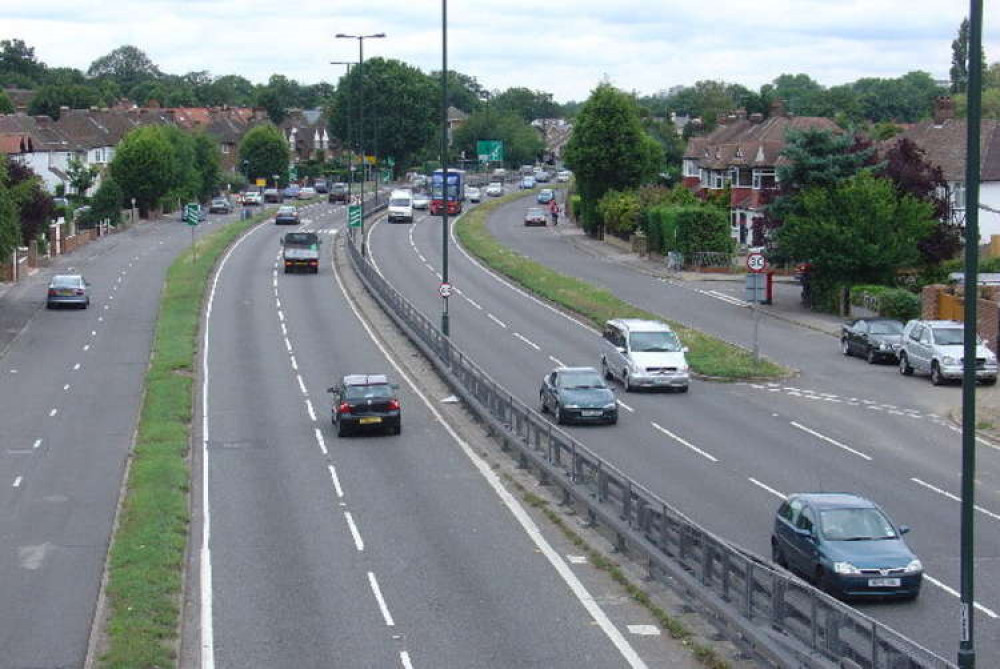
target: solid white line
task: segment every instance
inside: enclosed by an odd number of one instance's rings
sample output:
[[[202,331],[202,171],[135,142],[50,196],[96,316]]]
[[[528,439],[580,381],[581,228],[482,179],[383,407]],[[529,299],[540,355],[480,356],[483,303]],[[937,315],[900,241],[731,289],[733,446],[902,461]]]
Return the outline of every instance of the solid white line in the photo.
[[[394,626],[394,622],[385,601],[383,597],[376,578],[374,572],[368,572],[368,578],[372,590],[387,626],[392,627]]]
[[[519,339],[537,351],[541,350],[539,346],[519,333],[515,332],[514,331],[513,336]]]
[[[493,321],[501,327],[505,329],[507,328],[507,325],[502,321],[490,313],[487,313],[487,317]]]
[[[290,355],[290,362],[293,369],[293,370],[298,371],[298,367],[296,359],[294,355]]]
[[[44,441],[40,438],[36,439],[34,443],[32,448],[34,449],[38,449],[43,442]]]
[[[789,424],[798,429],[814,436],[835,446],[860,457],[868,461],[872,461],[872,457],[813,430],[798,423],[798,422],[793,421]]]
[[[218,282],[225,265],[233,252],[252,234],[264,226],[259,225],[234,243],[223,257],[213,277],[205,310],[202,352],[202,463],[202,539],[199,558],[200,576],[199,582],[200,594],[199,600],[200,608],[199,612],[201,641],[200,669],[214,669],[213,585],[210,541],[211,537],[211,522],[209,488],[209,455],[208,451],[209,435],[209,364],[211,319]]]
[[[49,413],[50,418],[51,417],[53,417],[58,413],[58,409],[56,408],[52,408]]]
[[[651,421],[652,426],[659,431],[665,434],[676,441],[709,460],[713,462],[718,462],[717,458],[688,442],[682,438],[656,423]]]
[[[755,485],[777,497],[783,500],[788,498],[786,495],[763,483],[752,477],[749,477],[748,480]]]
[[[538,549],[543,554],[597,624],[611,641],[633,669],[646,669],[647,665],[643,661],[561,556],[544,537],[533,520],[524,508],[506,488],[487,462],[459,435],[428,398],[390,354],[361,315],[348,293],[339,273],[334,265],[334,274],[345,300],[371,340],[400,377],[404,380],[477,469],[515,518]]]
[[[561,361],[553,356],[549,355],[549,359],[559,367],[565,367],[565,364]]]
[[[343,498],[344,494],[335,468],[332,464],[327,466],[330,473],[333,485],[336,493],[339,498]]]
[[[961,597],[960,593],[955,589],[932,577],[925,573],[924,572],[923,578],[932,584],[938,587],[947,593],[957,598]],[[974,607],[982,612],[989,617],[994,619],[998,618],[998,614],[992,610],[974,601]]]
[[[634,413],[635,410],[631,407],[620,400],[615,399],[618,405],[626,410],[631,413]]]
[[[938,494],[953,500],[954,501],[961,503],[961,497],[952,493],[946,491],[933,485],[916,478],[911,478],[910,480]],[[987,516],[1000,521],[1000,514],[992,512],[978,505],[974,505],[974,509]]]
[[[316,415],[311,402],[308,398],[305,401],[308,413],[312,421],[314,422],[317,420]]]
[[[308,392],[304,384],[304,382],[300,374],[297,374],[296,377],[301,391],[304,395],[308,395]]]
[[[345,510],[344,515],[357,550],[360,552],[364,551],[365,545],[351,513]]]
[[[16,488],[20,487],[23,477],[21,476],[17,476],[14,481],[12,487]]]
[[[80,369],[81,365],[80,363],[76,363],[73,368],[73,371],[76,371]]]
[[[400,651],[400,658],[401,664],[404,669],[413,669],[413,665],[410,658],[408,651]]]

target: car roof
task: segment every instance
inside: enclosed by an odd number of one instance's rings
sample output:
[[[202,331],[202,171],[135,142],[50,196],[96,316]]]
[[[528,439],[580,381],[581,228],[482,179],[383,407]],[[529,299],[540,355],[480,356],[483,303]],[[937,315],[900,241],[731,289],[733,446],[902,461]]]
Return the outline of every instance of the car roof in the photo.
[[[801,499],[808,502],[812,506],[819,509],[842,508],[876,508],[875,504],[869,500],[857,494],[845,492],[809,492],[805,493],[797,493],[789,496],[789,499]]]
[[[580,366],[581,367],[559,367],[554,370],[563,373],[593,373],[597,374],[597,368]]]
[[[387,375],[383,374],[350,374],[344,376],[342,381],[344,385],[350,386],[383,385],[389,383]]]
[[[612,319],[609,323],[617,324],[632,332],[668,331],[673,332],[672,328],[668,324],[658,321],[643,319],[635,319],[628,318],[624,319]]]

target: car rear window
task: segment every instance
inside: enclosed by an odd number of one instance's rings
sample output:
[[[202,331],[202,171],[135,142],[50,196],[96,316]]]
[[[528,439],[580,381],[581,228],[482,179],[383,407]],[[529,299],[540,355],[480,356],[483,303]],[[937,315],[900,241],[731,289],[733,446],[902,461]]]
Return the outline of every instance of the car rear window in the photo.
[[[410,198],[397,198],[390,200],[390,206],[399,206],[401,207],[410,206],[411,202]]]
[[[387,399],[393,397],[392,389],[389,385],[383,384],[373,384],[375,385],[353,386],[347,386],[345,389],[345,399],[350,400],[373,399]]]
[[[51,285],[58,287],[74,287],[79,286],[81,282],[78,276],[55,276],[51,281]]]

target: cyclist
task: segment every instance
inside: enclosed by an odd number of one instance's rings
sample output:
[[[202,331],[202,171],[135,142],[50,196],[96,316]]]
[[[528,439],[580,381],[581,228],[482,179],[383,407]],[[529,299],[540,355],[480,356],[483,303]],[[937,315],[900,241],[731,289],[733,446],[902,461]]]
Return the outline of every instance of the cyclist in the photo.
[[[553,198],[549,205],[549,210],[553,224],[554,226],[558,225],[558,220],[560,211],[559,206],[555,198]]]

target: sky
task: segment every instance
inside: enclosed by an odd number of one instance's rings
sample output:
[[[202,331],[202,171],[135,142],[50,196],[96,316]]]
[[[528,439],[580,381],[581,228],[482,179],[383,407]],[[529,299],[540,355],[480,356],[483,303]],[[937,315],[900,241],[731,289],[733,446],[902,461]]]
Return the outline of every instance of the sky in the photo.
[[[552,93],[556,101],[584,100],[601,80],[644,96],[706,79],[739,83],[754,89],[783,73],[807,73],[826,87],[866,77],[895,77],[914,70],[928,71],[935,79],[948,79],[952,41],[971,3],[964,0],[512,0],[452,0],[447,3],[448,68],[476,77],[485,88],[497,91],[517,85]],[[358,40],[334,39],[336,33],[359,34],[385,33],[387,38],[364,41],[365,57],[397,58],[428,72],[442,69],[442,2],[435,0],[297,0],[289,4],[269,0],[0,0],[0,39],[20,38],[35,49],[36,58],[49,65],[86,69],[97,58],[126,43],[141,48],[163,72],[175,74],[206,70],[215,76],[235,73],[261,84],[276,72],[306,84],[336,81],[345,69],[329,62],[358,59]],[[983,42],[988,62],[1000,61],[1000,7],[985,1]]]

